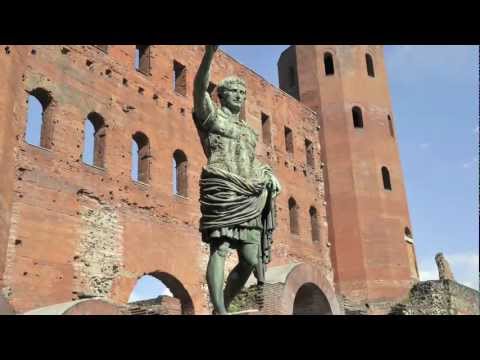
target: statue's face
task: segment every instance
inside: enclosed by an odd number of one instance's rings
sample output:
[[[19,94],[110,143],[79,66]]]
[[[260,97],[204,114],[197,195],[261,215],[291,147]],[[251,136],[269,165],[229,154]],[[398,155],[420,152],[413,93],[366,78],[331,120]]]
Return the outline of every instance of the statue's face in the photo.
[[[230,87],[224,89],[221,98],[222,104],[228,108],[234,113],[238,113],[243,105],[245,101],[246,97],[246,90],[244,86],[240,84],[235,83],[228,86]]]

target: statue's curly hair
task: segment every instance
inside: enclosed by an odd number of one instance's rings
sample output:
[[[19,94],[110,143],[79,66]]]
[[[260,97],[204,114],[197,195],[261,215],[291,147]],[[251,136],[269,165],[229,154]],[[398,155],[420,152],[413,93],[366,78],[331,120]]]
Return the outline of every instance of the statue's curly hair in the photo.
[[[220,96],[226,88],[227,90],[231,85],[235,84],[239,84],[246,88],[246,84],[244,80],[236,76],[230,76],[228,77],[223,79],[218,86],[218,92]]]

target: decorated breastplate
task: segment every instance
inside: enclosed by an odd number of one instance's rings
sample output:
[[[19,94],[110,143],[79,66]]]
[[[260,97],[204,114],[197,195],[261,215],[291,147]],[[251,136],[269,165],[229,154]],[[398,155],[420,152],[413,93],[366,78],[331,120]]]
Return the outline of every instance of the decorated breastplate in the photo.
[[[216,116],[214,123],[208,134],[208,142],[210,150],[209,165],[213,165],[246,178],[253,176],[253,166],[255,158],[255,149],[258,136],[252,128],[250,128],[246,122],[233,120],[232,118],[219,109],[213,116]]]

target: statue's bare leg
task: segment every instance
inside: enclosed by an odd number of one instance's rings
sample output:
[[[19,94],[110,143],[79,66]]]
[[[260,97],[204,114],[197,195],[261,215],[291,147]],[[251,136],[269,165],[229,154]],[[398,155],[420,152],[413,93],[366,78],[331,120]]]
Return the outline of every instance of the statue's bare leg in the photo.
[[[258,244],[244,244],[238,250],[239,262],[229,275],[227,279],[227,282],[224,293],[224,302],[227,309],[231,302],[242,289],[250,276],[254,268],[258,261]]]
[[[211,242],[211,249],[209,261],[207,268],[207,282],[210,295],[210,299],[214,307],[215,314],[219,314],[220,315],[228,313],[225,306],[223,296],[224,274],[225,259],[228,253],[230,247],[229,242],[226,241],[222,242]]]

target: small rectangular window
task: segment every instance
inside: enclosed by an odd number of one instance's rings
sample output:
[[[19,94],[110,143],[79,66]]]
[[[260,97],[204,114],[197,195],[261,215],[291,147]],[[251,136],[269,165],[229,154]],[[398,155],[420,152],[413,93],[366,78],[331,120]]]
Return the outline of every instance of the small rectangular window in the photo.
[[[388,115],[388,120],[389,130],[391,137],[395,137],[394,134],[394,130],[392,120],[390,115]]]
[[[287,153],[293,154],[294,153],[293,138],[293,134],[291,129],[287,127],[285,127],[285,144]]]
[[[306,158],[307,166],[314,168],[314,148],[312,142],[307,139],[305,139],[305,144]]]
[[[373,77],[375,77],[375,73],[373,59],[371,55],[370,54],[366,54],[366,60],[367,70],[368,76]]]
[[[266,145],[271,145],[271,130],[270,117],[262,112],[261,115],[262,135],[263,143]]]
[[[174,91],[179,94],[185,96],[186,96],[187,91],[186,87],[187,83],[186,72],[186,67],[175,60],[173,63],[173,76],[174,84],[173,82]]]
[[[137,45],[136,48],[135,66],[137,70],[143,73],[143,74],[150,75],[151,70],[150,57],[150,46],[148,45]]]

